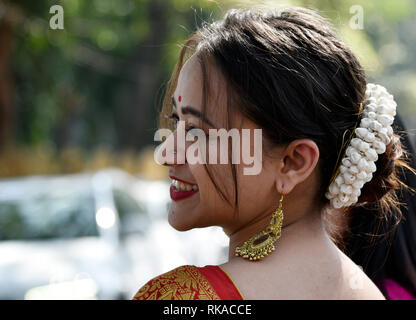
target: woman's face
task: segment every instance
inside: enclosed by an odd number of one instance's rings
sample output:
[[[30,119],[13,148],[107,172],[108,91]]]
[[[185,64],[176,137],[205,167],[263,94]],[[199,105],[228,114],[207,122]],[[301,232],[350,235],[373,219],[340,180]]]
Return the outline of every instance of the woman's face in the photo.
[[[204,164],[190,164],[187,160],[183,165],[175,161],[165,164],[169,166],[169,175],[172,180],[171,192],[172,202],[169,212],[169,223],[176,229],[182,231],[199,227],[214,226],[221,226],[227,234],[231,234],[262,215],[270,215],[277,205],[279,196],[276,189],[275,164],[280,158],[267,159],[260,154],[261,160],[261,171],[255,175],[243,175],[243,168],[253,165],[236,164],[236,179],[238,183],[238,212],[234,205],[235,187],[231,164],[220,164],[218,153],[218,164],[207,164],[217,186],[212,181]],[[209,145],[213,138],[208,137],[208,129],[228,128],[225,124],[226,114],[226,95],[224,81],[215,68],[208,67],[209,71],[210,93],[206,104],[205,117],[200,116],[202,101],[202,74],[200,65],[196,57],[192,56],[185,64],[180,73],[176,89],[173,96],[173,112],[170,117],[176,121],[180,120],[185,122],[185,129],[198,128],[204,128],[207,136],[205,144]],[[241,114],[232,114],[232,122],[241,133],[241,129],[250,129],[250,150],[252,156],[254,151],[253,130],[260,128],[248,119],[243,118]],[[221,197],[220,188],[230,200],[231,204]],[[189,148],[192,142],[185,142],[185,150]],[[182,151],[175,147],[177,153]],[[173,132],[176,136],[179,130]]]

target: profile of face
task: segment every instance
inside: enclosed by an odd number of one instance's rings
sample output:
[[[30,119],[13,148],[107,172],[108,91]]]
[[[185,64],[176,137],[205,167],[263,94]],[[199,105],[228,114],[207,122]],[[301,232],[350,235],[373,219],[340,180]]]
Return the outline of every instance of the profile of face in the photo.
[[[315,183],[316,177],[312,175],[319,157],[319,150],[313,141],[306,139],[297,140],[286,146],[269,146],[263,139],[262,159],[260,173],[253,175],[244,174],[245,163],[235,164],[235,178],[230,164],[191,164],[187,161],[180,163],[176,160],[169,162],[159,162],[169,167],[169,175],[172,180],[171,192],[172,202],[169,210],[168,221],[176,229],[182,231],[200,227],[213,226],[221,226],[226,233],[230,235],[253,222],[270,215],[276,209],[281,194],[289,194],[305,180],[312,179]],[[227,98],[223,77],[214,66],[210,66],[208,79],[210,90],[206,103],[205,111],[202,110],[203,96],[203,81],[201,65],[196,56],[192,55],[186,62],[180,72],[176,88],[172,97],[173,105],[171,119],[185,122],[185,130],[196,128],[203,129],[209,141],[208,129],[215,129],[226,128]],[[249,128],[251,132],[261,128],[238,112],[234,112],[232,116],[231,126],[240,130]],[[303,188],[297,188],[297,193],[310,194]],[[185,142],[185,149],[190,147],[191,142]],[[174,154],[180,152],[175,145]],[[237,193],[237,206],[233,201]],[[254,152],[254,148],[250,144],[250,151]],[[297,205],[305,205],[301,200]],[[177,134],[178,129],[173,134]]]

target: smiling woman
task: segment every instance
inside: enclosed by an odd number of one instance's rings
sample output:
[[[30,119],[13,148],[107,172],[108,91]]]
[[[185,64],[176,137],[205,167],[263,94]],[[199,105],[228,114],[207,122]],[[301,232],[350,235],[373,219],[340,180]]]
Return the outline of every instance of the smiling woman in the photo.
[[[172,203],[169,210],[169,224],[181,231],[210,226],[221,226],[229,238],[229,261],[220,266],[182,266],[150,281],[138,291],[134,299],[247,299],[384,299],[383,295],[363,271],[338,249],[325,230],[322,215],[330,206],[343,207],[346,213],[355,206],[378,205],[380,215],[390,215],[389,207],[398,205],[393,192],[402,186],[396,172],[405,166],[405,151],[391,126],[396,106],[391,95],[379,86],[367,85],[364,71],[354,55],[338,38],[328,22],[314,12],[303,8],[292,8],[280,11],[230,10],[222,20],[206,25],[194,33],[184,45],[165,98],[161,118],[161,127],[167,126],[166,119],[173,121],[173,133],[161,146],[175,140],[174,145],[158,153],[158,162],[169,167]],[[247,164],[233,152],[241,147],[241,140],[227,141],[227,150],[218,150],[217,137],[209,134],[202,137],[209,153],[215,150],[219,159],[226,151],[228,162],[191,163],[186,152],[192,145],[189,141],[180,141],[180,126],[190,133],[195,130],[223,129],[227,132],[262,131],[260,150],[251,142],[249,152],[261,162],[261,169],[255,174],[246,174]],[[179,154],[186,154],[184,161],[179,161]]]

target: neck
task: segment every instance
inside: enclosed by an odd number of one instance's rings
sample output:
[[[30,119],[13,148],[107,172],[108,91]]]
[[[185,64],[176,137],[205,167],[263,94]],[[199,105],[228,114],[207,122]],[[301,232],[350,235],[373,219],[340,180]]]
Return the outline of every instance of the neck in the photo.
[[[282,236],[277,240],[276,244],[279,248],[288,247],[293,247],[301,243],[306,241],[328,238],[323,226],[319,212],[309,212],[309,213],[292,220],[283,223],[282,231],[281,232]],[[241,258],[235,256],[235,250],[237,246],[240,246],[251,237],[265,229],[269,222],[271,217],[268,215],[238,231],[229,235],[230,239],[229,244],[229,259],[230,261],[236,258],[241,260]],[[270,255],[274,255],[273,251]]]

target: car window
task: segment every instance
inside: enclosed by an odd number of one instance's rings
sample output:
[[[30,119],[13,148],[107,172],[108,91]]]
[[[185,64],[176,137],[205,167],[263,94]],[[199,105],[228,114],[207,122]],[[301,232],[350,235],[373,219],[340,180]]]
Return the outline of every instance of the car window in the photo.
[[[119,189],[114,189],[113,192],[115,206],[118,212],[120,220],[121,232],[122,233],[139,232],[145,229],[147,222],[148,218],[144,204],[139,201],[139,200],[134,198],[128,193]]]
[[[137,200],[133,198],[130,194],[119,189],[114,189],[113,192],[115,205],[120,217],[123,217],[130,214],[136,215],[134,214],[143,214],[145,213],[145,209],[143,204],[142,204]]]
[[[64,192],[62,193],[51,193],[21,200],[5,201],[0,202],[0,240],[37,239],[68,238],[98,235],[95,219],[95,213],[94,200],[90,194],[82,194],[74,192]]]

